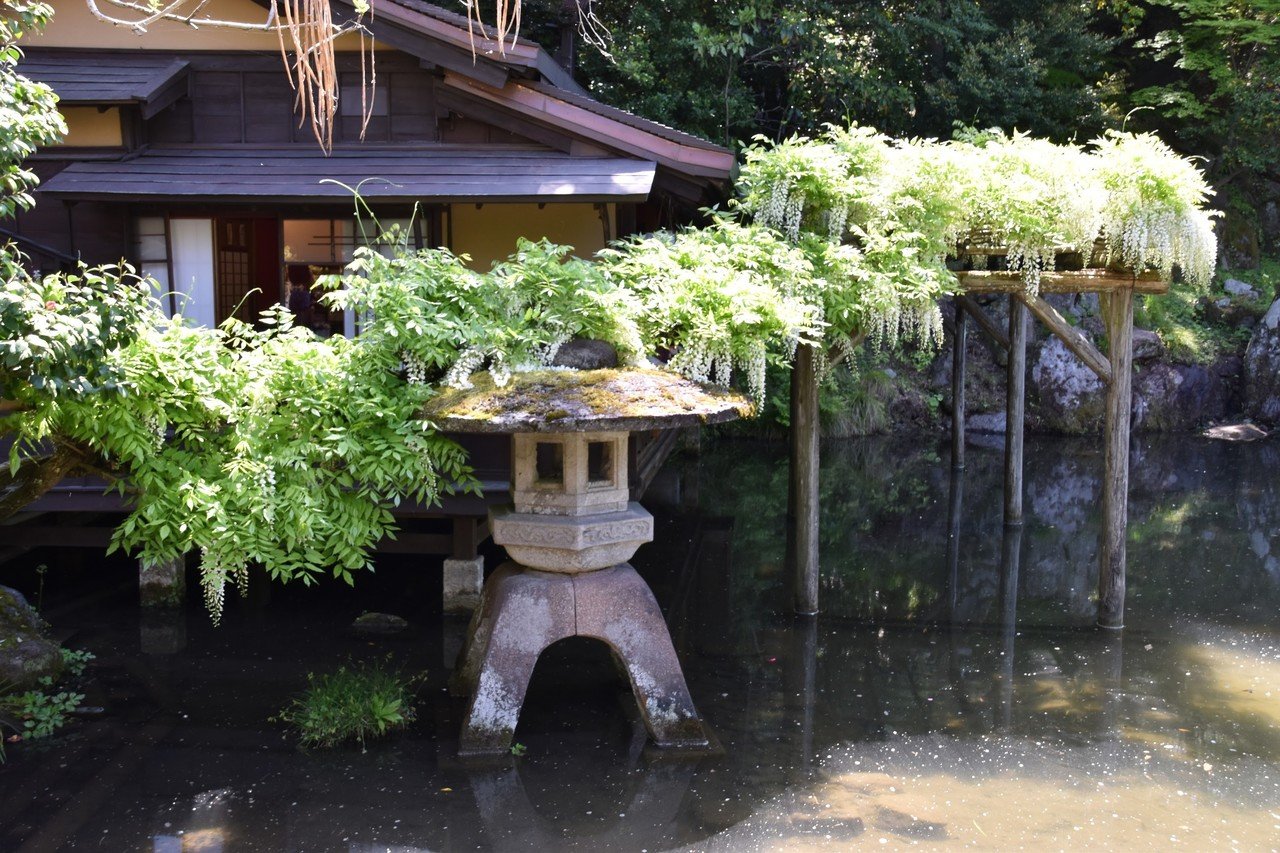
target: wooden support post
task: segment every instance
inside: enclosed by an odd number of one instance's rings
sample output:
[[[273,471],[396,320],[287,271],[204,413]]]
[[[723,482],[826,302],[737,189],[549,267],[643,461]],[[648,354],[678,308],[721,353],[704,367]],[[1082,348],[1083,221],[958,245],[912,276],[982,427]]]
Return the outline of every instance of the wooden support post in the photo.
[[[952,375],[952,435],[951,462],[953,470],[962,470],[965,465],[965,385],[967,334],[966,312],[961,302],[957,301],[953,304],[955,309],[953,330]]]
[[[794,544],[794,606],[797,614],[814,615],[818,610],[819,552],[819,454],[818,379],[815,349],[808,345],[801,345],[797,349],[791,377],[792,386],[791,437],[792,444],[791,491],[794,496],[793,540]]]
[[[1023,519],[1023,438],[1024,430],[1027,326],[1025,305],[1012,294],[1009,299],[1009,354],[1007,366],[1004,507],[1004,523],[1009,524],[1021,524]]]
[[[1109,358],[1112,378],[1107,387],[1105,422],[1104,473],[1098,597],[1098,623],[1100,627],[1116,629],[1123,628],[1126,585],[1126,544],[1132,367],[1133,290],[1121,290],[1101,296],[1101,305],[1109,342]]]

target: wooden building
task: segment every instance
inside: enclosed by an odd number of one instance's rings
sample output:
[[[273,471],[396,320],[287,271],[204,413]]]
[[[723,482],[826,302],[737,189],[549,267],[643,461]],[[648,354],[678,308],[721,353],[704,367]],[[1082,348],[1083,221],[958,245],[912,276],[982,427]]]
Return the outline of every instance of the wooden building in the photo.
[[[142,35],[94,19],[83,0],[58,0],[54,19],[44,32],[24,43],[23,74],[53,86],[70,131],[62,145],[39,152],[29,163],[42,180],[35,208],[0,226],[41,270],[125,259],[155,278],[169,310],[210,326],[233,314],[247,320],[277,301],[286,301],[319,333],[354,332],[351,317],[322,315],[304,289],[319,274],[339,270],[372,226],[356,221],[350,187],[358,187],[381,224],[407,226],[415,246],[446,246],[481,269],[512,252],[519,237],[551,239],[589,256],[613,238],[689,220],[699,208],[723,200],[735,156],[726,149],[593,100],[549,53],[522,38],[502,50],[478,30],[474,48],[465,18],[419,0],[376,0],[371,20],[376,66],[371,118],[361,140],[361,57],[357,37],[345,35],[336,43],[341,95],[331,154],[322,151],[308,126],[300,126],[275,33],[157,22]],[[441,554],[471,562],[486,534],[487,503],[506,501],[508,443],[489,441],[469,448],[486,495],[447,497],[442,506],[397,508],[404,530],[386,549]],[[104,546],[111,529],[87,518],[70,528],[61,513],[99,513],[108,525],[127,505],[94,477],[65,480],[33,504],[10,532],[0,560],[41,544]],[[673,435],[645,435],[631,442],[632,483],[642,491],[672,445]],[[199,15],[248,22],[265,21],[267,0],[208,0]],[[332,0],[335,21],[352,18],[351,2]]]
[[[275,34],[157,22],[143,35],[96,20],[81,0],[65,0],[46,31],[25,44],[21,72],[55,88],[70,131],[63,145],[39,152],[31,164],[42,179],[37,206],[6,225],[37,267],[128,260],[158,280],[173,309],[206,325],[235,314],[245,318],[303,288],[315,275],[339,269],[370,226],[356,224],[350,187],[358,187],[382,224],[412,225],[411,240],[418,246],[446,246],[482,268],[513,250],[517,237],[549,238],[589,255],[617,236],[667,225],[722,197],[734,160],[729,150],[596,102],[548,52],[522,38],[501,51],[479,33],[474,56],[465,18],[419,0],[378,0],[370,21],[377,62],[370,121],[361,140],[361,57],[353,35],[338,44],[341,95],[332,154],[323,153],[308,126],[300,126]],[[212,0],[200,13],[215,18],[262,22],[267,10],[254,0]],[[307,316],[318,331],[352,331],[350,318]],[[333,0],[335,21],[352,18],[352,4]]]

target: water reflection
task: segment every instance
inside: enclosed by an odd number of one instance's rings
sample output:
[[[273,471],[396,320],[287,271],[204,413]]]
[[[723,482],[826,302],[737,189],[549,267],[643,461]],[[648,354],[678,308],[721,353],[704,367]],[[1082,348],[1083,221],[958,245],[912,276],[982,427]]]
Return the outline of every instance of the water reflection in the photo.
[[[1019,528],[1002,524],[1000,450],[970,447],[963,481],[952,480],[946,455],[879,440],[826,447],[823,475],[823,617],[793,620],[784,570],[785,450],[726,444],[667,472],[654,497],[657,537],[636,559],[665,606],[696,702],[725,749],[724,756],[672,763],[649,751],[607,654],[590,644],[558,646],[539,666],[516,738],[528,751],[499,766],[467,767],[454,758],[461,710],[443,691],[442,650],[457,640],[418,601],[419,640],[370,642],[342,630],[363,608],[404,600],[422,572],[381,571],[355,595],[286,589],[265,610],[231,603],[222,630],[192,611],[180,634],[167,624],[140,623],[128,606],[82,608],[54,624],[99,655],[95,703],[111,711],[42,751],[15,750],[0,776],[0,849],[224,850],[764,850],[931,843],[987,847],[1273,846],[1280,833],[1280,651],[1276,642],[1280,541],[1280,456],[1269,446],[1144,442],[1134,452],[1128,631],[1118,636],[1092,630],[1100,455],[1090,442],[1028,441],[1026,522]],[[429,670],[416,729],[368,752],[301,753],[268,719],[314,670],[391,651],[404,666]]]

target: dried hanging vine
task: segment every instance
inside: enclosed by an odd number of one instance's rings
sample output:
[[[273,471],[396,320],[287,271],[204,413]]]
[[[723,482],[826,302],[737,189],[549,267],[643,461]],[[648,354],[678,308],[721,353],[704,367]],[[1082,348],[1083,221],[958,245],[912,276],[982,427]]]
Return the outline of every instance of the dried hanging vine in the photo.
[[[340,81],[334,48],[335,40],[348,30],[334,25],[329,0],[277,0],[279,18],[276,30],[279,37],[281,54],[289,81],[297,95],[295,106],[301,123],[309,122],[316,139],[326,152],[331,151],[340,95]],[[358,30],[360,37],[361,77],[361,140],[372,114],[373,88],[376,84],[375,54],[362,26]],[[373,12],[368,4],[356,3],[356,13]]]
[[[84,0],[91,14],[101,21],[143,33],[152,24],[162,21],[177,22],[198,30],[203,27],[277,33],[286,74],[297,95],[295,108],[302,124],[308,123],[325,153],[331,151],[341,89],[334,46],[342,35],[356,33],[360,39],[361,97],[361,139],[371,118],[376,79],[375,51],[362,22],[366,14],[372,16],[372,7],[368,0],[355,0],[356,19],[343,25],[335,24],[328,0],[280,0],[268,7],[265,20],[261,22],[200,17],[210,0],[170,0],[166,2],[135,2],[131,0],[104,0],[103,4],[122,11],[113,15],[104,13],[96,0]]]
[[[476,55],[476,36],[478,31],[484,39],[496,41],[499,54],[504,54],[509,40],[511,45],[515,44],[521,26],[522,0],[494,0],[494,16],[491,24],[485,20],[480,0],[462,0],[466,15],[473,59]],[[607,58],[611,59],[610,49],[612,45],[612,34],[594,12],[594,0],[567,0],[566,7],[572,7],[577,30],[584,43],[593,47]]]

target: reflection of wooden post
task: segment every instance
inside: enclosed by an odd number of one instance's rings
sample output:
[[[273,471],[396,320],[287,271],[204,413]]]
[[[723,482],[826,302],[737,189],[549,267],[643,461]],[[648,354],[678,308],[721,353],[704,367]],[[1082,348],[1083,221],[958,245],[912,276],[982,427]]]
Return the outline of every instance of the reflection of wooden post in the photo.
[[[1020,568],[1021,543],[1023,531],[1022,524],[1007,524],[1003,528],[999,597],[1001,650],[1000,689],[996,710],[996,725],[1006,730],[1011,724],[1014,695],[1016,636],[1017,596]]]
[[[798,769],[806,773],[810,770],[814,753],[814,729],[816,716],[818,643],[817,620],[807,619],[797,621],[788,633],[789,651],[785,681],[787,689],[787,707],[799,712],[797,721],[800,727],[798,750],[799,754]]]
[[[947,562],[947,579],[946,583],[948,608],[947,621],[954,625],[957,621],[959,574],[959,550],[963,500],[963,469],[952,467],[949,484]]]
[[[1105,425],[1104,473],[1098,604],[1098,623],[1102,628],[1123,628],[1126,585],[1126,542],[1132,363],[1133,296],[1130,288],[1101,295],[1101,307],[1107,330],[1112,381],[1107,386]]]
[[[792,374],[792,395],[791,428],[792,450],[791,491],[794,497],[794,605],[796,613],[810,615],[818,612],[819,460],[818,386],[816,356],[813,346],[802,345],[797,348]]]
[[[1023,517],[1023,443],[1025,400],[1025,369],[1027,336],[1026,307],[1012,294],[1009,298],[1009,349],[1007,366],[1004,506],[1004,520],[1006,524],[1021,524]]]
[[[953,470],[963,469],[965,464],[964,454],[965,448],[965,382],[967,333],[966,312],[958,299],[955,304],[953,343],[952,380],[952,436],[951,461]]]

